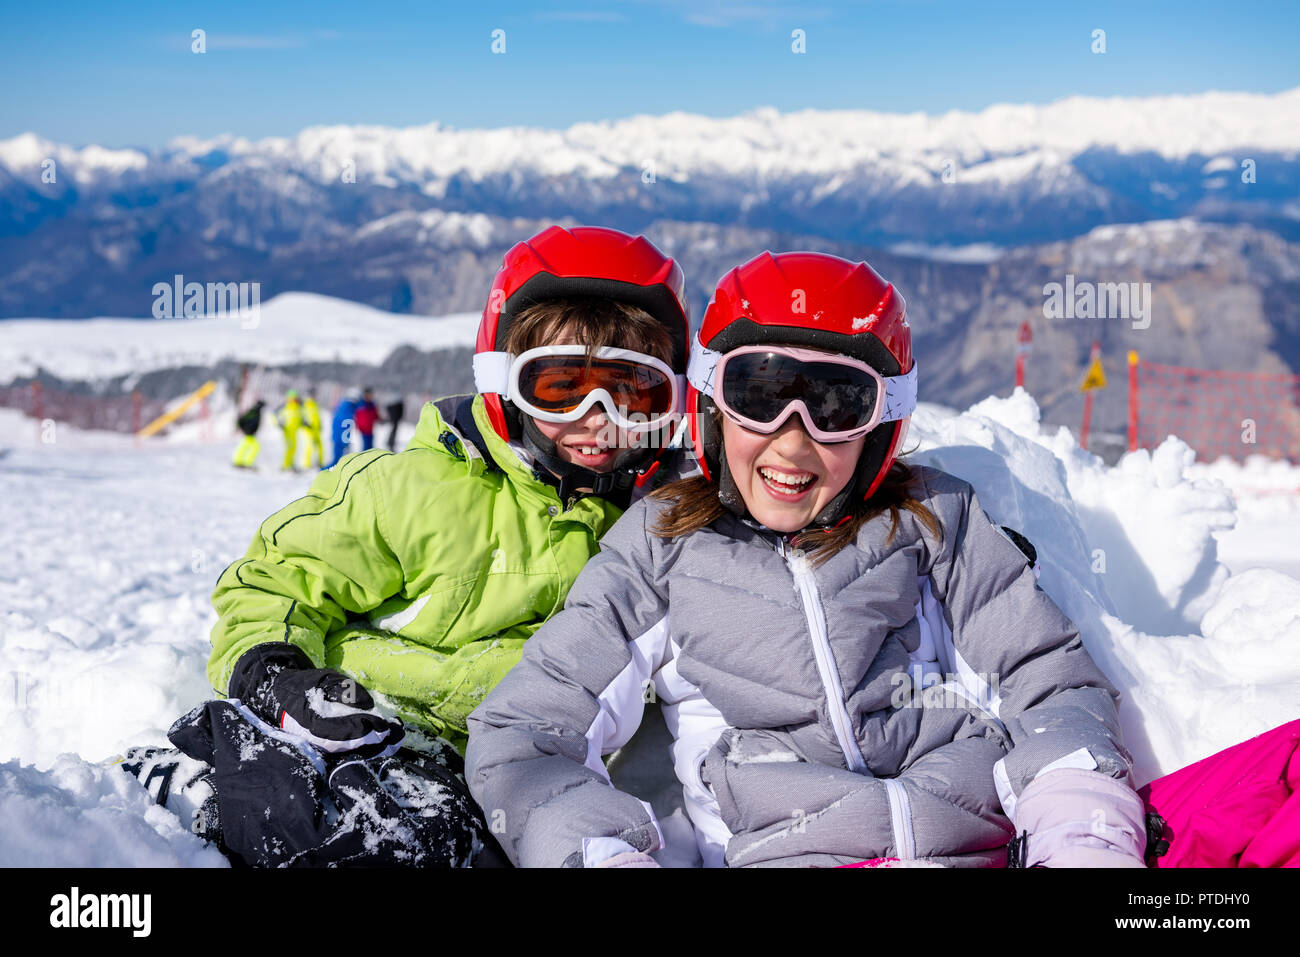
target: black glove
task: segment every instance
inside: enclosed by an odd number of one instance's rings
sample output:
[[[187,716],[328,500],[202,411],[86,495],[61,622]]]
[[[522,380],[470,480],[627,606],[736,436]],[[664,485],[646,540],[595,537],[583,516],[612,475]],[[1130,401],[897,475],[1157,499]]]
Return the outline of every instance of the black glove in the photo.
[[[359,682],[331,669],[317,669],[303,651],[293,644],[276,642],[253,647],[237,661],[229,685],[229,696],[240,699],[257,717],[329,754],[350,754],[363,758],[392,755],[399,749],[405,733],[401,722],[380,715],[369,692]]]

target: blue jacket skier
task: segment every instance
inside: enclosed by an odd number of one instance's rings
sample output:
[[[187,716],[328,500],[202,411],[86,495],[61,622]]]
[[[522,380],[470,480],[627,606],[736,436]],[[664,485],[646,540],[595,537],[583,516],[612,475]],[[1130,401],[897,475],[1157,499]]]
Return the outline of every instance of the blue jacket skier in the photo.
[[[332,441],[332,457],[328,467],[332,467],[338,463],[340,459],[350,451],[352,434],[355,429],[354,417],[357,406],[361,398],[359,390],[353,388],[345,395],[336,408],[333,416],[331,437]]]

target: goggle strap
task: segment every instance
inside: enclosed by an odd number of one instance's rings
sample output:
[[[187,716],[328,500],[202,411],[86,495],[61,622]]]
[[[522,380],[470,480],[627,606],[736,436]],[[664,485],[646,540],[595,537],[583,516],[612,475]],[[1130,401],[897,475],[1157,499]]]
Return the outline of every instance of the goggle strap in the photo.
[[[687,378],[690,384],[700,392],[711,397],[714,395],[713,386],[713,377],[722,354],[709,349],[702,344],[698,337],[692,337],[691,354],[688,361]]]
[[[883,407],[880,421],[885,422],[901,420],[912,414],[915,409],[917,401],[917,364],[914,359],[911,370],[902,375],[882,378],[886,387]]]
[[[473,369],[476,391],[482,394],[495,394],[507,395],[512,357],[508,352],[486,352],[473,355]]]

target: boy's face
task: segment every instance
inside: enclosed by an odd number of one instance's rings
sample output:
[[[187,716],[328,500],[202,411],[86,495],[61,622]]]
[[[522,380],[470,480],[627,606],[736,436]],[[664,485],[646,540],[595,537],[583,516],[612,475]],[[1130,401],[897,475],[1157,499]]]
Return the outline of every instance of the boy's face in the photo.
[[[608,472],[622,450],[629,446],[626,430],[611,426],[603,407],[598,401],[582,419],[568,423],[546,422],[530,416],[540,433],[555,443],[559,455],[563,461],[597,472]],[[571,332],[563,330],[546,345],[577,345],[577,341]]]
[[[618,446],[609,445],[611,434],[617,431],[617,443],[625,442],[623,431],[611,429],[602,407],[598,403],[580,420],[570,423],[554,423],[533,419],[536,426],[541,433],[555,443],[559,456],[565,461],[598,472],[609,471],[621,450]]]

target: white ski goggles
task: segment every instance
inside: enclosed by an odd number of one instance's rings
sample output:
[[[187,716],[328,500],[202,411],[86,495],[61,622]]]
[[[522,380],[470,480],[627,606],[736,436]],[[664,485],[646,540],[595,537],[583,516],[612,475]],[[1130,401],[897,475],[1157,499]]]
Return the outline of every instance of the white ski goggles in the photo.
[[[671,424],[682,412],[686,377],[675,374],[669,365],[656,357],[625,349],[603,347],[592,350],[577,344],[542,346],[515,356],[505,352],[478,353],[472,358],[477,392],[501,394],[526,414],[546,422],[563,423],[581,420],[598,401],[603,406],[607,418],[619,427],[632,432],[652,431]]]

